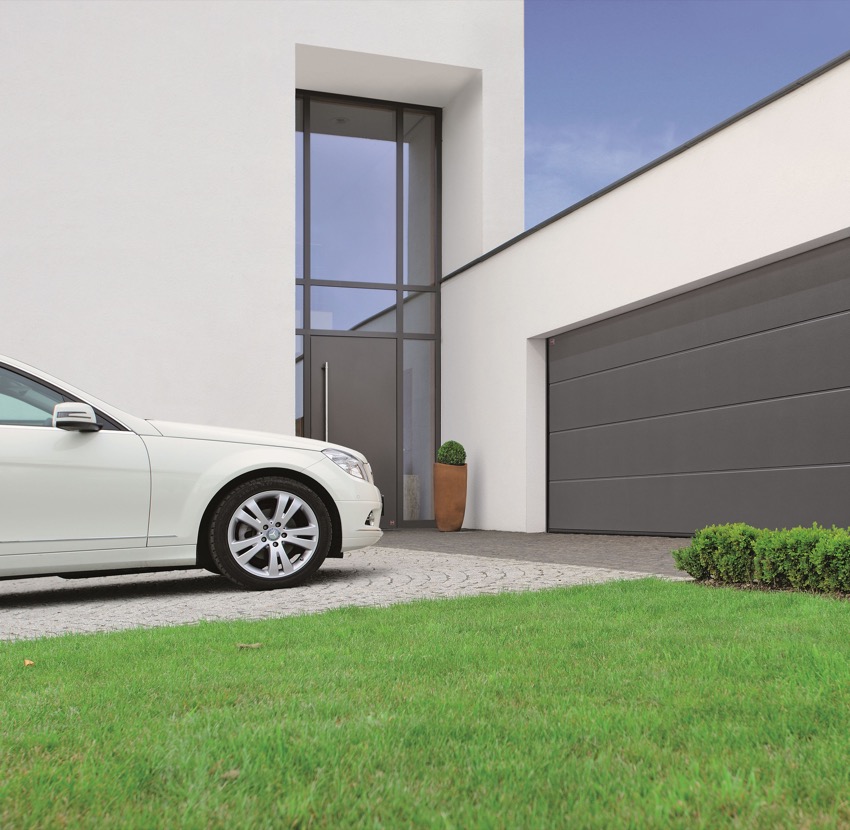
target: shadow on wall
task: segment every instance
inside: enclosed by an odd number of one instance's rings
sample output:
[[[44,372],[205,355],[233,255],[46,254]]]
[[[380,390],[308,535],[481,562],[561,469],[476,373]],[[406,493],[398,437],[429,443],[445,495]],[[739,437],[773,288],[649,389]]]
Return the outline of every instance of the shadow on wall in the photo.
[[[485,503],[486,495],[486,485],[487,477],[483,457],[473,453],[468,453],[467,461],[468,467],[467,490],[467,499],[466,510],[463,524],[463,528],[482,529],[480,518],[476,511],[476,505]]]

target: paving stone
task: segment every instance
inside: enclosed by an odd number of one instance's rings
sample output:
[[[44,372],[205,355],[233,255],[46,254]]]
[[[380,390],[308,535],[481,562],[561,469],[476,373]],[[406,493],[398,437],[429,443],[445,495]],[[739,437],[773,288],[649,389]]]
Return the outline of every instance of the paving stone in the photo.
[[[54,577],[0,582],[0,640],[17,640],[76,633],[188,624],[204,620],[266,619],[318,612],[345,606],[382,606],[424,599],[531,590],[647,577],[648,570],[634,570],[429,550],[404,549],[382,545],[346,554],[344,559],[328,559],[314,578],[303,586],[278,591],[252,592],[239,590],[225,579],[199,570],[89,578],[69,581]]]

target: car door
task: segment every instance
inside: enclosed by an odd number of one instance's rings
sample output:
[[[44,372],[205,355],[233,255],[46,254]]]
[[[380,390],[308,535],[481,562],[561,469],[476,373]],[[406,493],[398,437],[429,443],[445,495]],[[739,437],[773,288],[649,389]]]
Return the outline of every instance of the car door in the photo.
[[[57,429],[51,424],[54,404],[73,398],[22,373],[0,365],[0,574],[20,571],[21,564],[31,560],[37,567],[39,557],[51,553],[50,559],[61,564],[63,555],[86,550],[85,561],[98,562],[101,555],[105,566],[111,561],[109,550],[142,548],[146,545],[150,503],[150,468],[146,448],[138,435],[98,415],[101,431],[85,432]]]

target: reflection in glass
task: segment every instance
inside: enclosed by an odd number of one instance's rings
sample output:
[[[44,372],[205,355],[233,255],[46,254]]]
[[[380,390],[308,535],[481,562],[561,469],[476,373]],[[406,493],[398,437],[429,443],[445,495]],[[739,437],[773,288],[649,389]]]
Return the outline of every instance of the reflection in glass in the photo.
[[[51,426],[54,406],[62,401],[62,395],[44,386],[36,381],[0,367],[0,423],[7,425],[38,426]]]
[[[295,328],[300,329],[304,328],[304,287],[301,285],[296,285],[296,304],[295,308],[296,314]]]
[[[314,285],[311,290],[310,328],[328,330],[391,332],[396,330],[396,294],[395,290],[348,288],[318,286]]]
[[[435,153],[435,120],[432,114],[405,110],[403,121],[403,212],[403,245],[404,281],[409,284],[432,285],[434,281]]]
[[[304,184],[304,160],[303,155],[304,145],[303,122],[303,103],[302,99],[296,99],[296,135],[295,139],[296,149],[296,278],[304,278],[304,239],[303,206]]]
[[[311,275],[312,279],[396,282],[396,164],[395,117],[394,110],[329,102],[313,101],[310,109],[311,207]]]
[[[405,291],[404,295],[403,312],[403,329],[405,333],[426,334],[433,334],[435,330],[435,317],[436,295],[432,293],[424,293]]]
[[[295,379],[296,397],[295,428],[295,435],[300,436],[304,436],[303,385],[304,369],[303,346],[303,336],[296,335]]]
[[[405,521],[433,520],[433,484],[435,395],[435,345],[434,341],[410,340],[403,343],[403,516]]]

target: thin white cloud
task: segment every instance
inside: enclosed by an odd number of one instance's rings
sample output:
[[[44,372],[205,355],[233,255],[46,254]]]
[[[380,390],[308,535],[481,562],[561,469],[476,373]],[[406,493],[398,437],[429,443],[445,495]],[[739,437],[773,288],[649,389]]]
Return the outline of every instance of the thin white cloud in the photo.
[[[526,225],[530,227],[608,185],[668,151],[681,142],[673,125],[668,125],[661,131],[647,134],[638,125],[591,124],[558,126],[528,125],[526,134]]]

